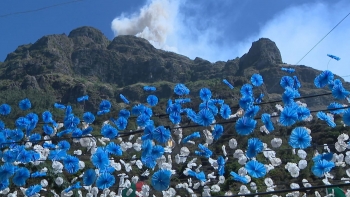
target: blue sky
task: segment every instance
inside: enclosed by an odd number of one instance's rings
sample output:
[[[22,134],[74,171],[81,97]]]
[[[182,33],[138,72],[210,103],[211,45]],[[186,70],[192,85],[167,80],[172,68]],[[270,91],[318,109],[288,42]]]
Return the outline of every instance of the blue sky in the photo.
[[[130,0],[126,1],[106,0],[101,1],[93,0],[84,0],[34,12],[12,15],[1,17],[7,14],[31,10],[66,2],[70,0],[39,0],[35,1],[15,0],[1,0],[0,4],[0,24],[2,28],[0,39],[0,61],[4,61],[7,54],[15,50],[17,46],[22,44],[33,43],[44,35],[53,34],[69,33],[72,29],[86,25],[98,28],[110,39],[119,34],[131,34],[146,38],[157,47],[179,53],[192,58],[199,57],[212,61],[233,59],[241,56],[248,51],[252,42],[257,40],[261,37],[266,37],[276,42],[281,52],[284,63],[296,64],[304,55],[345,16],[347,15],[350,9],[350,0],[335,0],[331,1],[321,0],[296,0],[292,1],[268,0],[247,0],[243,1],[233,0]],[[329,65],[330,70],[342,76],[350,74],[350,15],[308,55],[299,64],[310,66],[320,70],[326,69],[328,60],[327,52],[342,58],[339,62],[332,60]]]

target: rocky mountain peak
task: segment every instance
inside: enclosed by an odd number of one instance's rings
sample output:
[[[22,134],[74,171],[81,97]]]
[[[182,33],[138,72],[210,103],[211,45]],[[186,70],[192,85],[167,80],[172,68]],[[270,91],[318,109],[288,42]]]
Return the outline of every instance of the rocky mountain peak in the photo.
[[[81,48],[106,49],[110,41],[108,39],[101,31],[95,28],[86,26],[84,26],[73,30],[69,33],[68,37],[72,39],[74,43],[75,48]]]
[[[240,70],[245,69],[249,67],[253,67],[256,69],[262,69],[273,66],[278,64],[282,64],[282,58],[279,50],[274,42],[267,38],[260,38],[259,40],[252,43],[252,46],[249,50],[249,52],[242,56],[241,60],[240,61]]]

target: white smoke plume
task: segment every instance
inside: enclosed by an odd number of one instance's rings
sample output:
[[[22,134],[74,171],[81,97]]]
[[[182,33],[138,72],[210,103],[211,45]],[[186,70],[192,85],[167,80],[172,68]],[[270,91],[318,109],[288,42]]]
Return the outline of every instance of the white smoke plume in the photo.
[[[176,1],[162,0],[154,0],[147,5],[141,8],[140,12],[134,14],[130,16],[126,16],[123,14],[119,17],[115,18],[112,22],[112,29],[114,32],[115,36],[120,35],[134,35],[139,37],[144,38],[151,42],[155,47],[163,49],[170,49],[166,44],[168,35],[172,33],[174,29],[174,24],[178,10],[178,5],[179,5]]]
[[[260,28],[247,32],[245,37],[238,40],[235,35],[245,23],[244,16],[251,17],[252,13],[247,12],[250,6],[254,6],[255,2],[233,3],[229,0],[218,3],[214,1],[168,0],[151,0],[135,14],[123,14],[112,21],[112,29],[116,35],[135,35],[147,39],[157,48],[179,53],[191,58],[199,57],[213,62],[221,60],[225,61],[241,56],[248,51],[252,43],[262,37],[268,38],[275,42],[280,51],[284,62],[292,64],[296,63],[331,29],[349,12],[350,4],[348,0],[338,0],[331,3],[327,1],[316,1],[294,4],[280,10],[265,21],[261,21]],[[350,46],[350,16],[349,16],[312,51],[299,63],[321,70],[326,70],[329,58],[325,55],[329,53],[341,57],[339,62],[331,60],[329,67],[331,71],[341,76],[350,75],[350,60],[349,56]],[[265,6],[274,6],[271,3]],[[349,81],[350,77],[344,79]]]

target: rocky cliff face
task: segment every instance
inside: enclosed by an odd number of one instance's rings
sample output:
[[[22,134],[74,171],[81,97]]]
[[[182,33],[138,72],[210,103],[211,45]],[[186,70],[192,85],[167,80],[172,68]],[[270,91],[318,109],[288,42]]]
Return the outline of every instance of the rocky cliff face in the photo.
[[[214,92],[225,99],[234,96],[237,92],[228,93],[221,83],[222,78],[228,79],[236,88],[249,81],[252,74],[259,73],[264,77],[265,84],[259,89],[270,99],[278,99],[283,90],[279,84],[280,78],[287,74],[281,71],[281,67],[293,67],[297,71],[293,74],[298,76],[302,84],[300,91],[303,95],[324,93],[329,90],[315,89],[313,79],[321,72],[305,66],[296,66],[283,64],[279,50],[274,42],[266,38],[262,38],[253,43],[249,51],[240,58],[212,63],[206,60],[199,58],[192,60],[184,56],[154,48],[147,40],[133,36],[119,36],[110,41],[97,29],[90,27],[82,27],[74,30],[68,35],[52,35],[44,36],[34,43],[20,46],[13,52],[9,54],[4,62],[0,64],[0,90],[31,90],[51,92],[59,100],[64,103],[75,102],[75,98],[87,93],[92,97],[87,105],[92,110],[102,98],[111,99],[115,102],[121,102],[118,98],[120,93],[126,94],[131,101],[139,101],[145,98],[141,88],[145,84],[157,86],[158,90],[157,94],[160,98],[169,99],[172,95],[172,89],[175,83],[185,83],[197,93],[199,88],[206,86],[213,88]],[[317,106],[325,106],[330,101],[327,97],[317,98],[312,105]]]

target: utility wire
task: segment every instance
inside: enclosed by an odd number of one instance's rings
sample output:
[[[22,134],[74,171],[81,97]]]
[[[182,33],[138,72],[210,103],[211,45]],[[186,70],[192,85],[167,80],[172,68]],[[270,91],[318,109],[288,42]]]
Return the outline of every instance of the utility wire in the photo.
[[[326,185],[316,186],[308,187],[293,189],[277,190],[269,192],[249,193],[251,194],[240,194],[232,195],[229,197],[244,196],[253,196],[260,195],[262,196],[271,194],[282,193],[292,192],[303,191],[311,190],[316,189],[330,188],[335,187],[341,187],[350,186],[350,183],[347,183],[343,184],[338,184]],[[220,197],[227,197],[225,196],[217,196]]]
[[[44,140],[35,140],[31,141],[29,140],[25,141],[9,142],[0,143],[0,146],[7,144],[23,143],[30,142],[34,143],[41,142],[56,140],[75,139],[85,138],[104,137],[103,135],[89,135],[91,136],[69,137],[55,137],[50,139]],[[202,125],[194,124],[193,125],[181,126],[175,127],[165,126],[165,128],[172,130],[188,128],[201,127],[202,127]],[[144,129],[141,129],[133,131],[129,132],[126,132],[120,133],[121,135],[116,137],[126,137],[134,134],[138,134],[144,132]],[[314,110],[309,112],[312,113],[323,111],[332,110],[330,111],[341,109],[346,109],[350,108],[350,106],[346,106],[348,107],[332,108],[333,109]],[[210,124],[210,125],[221,124],[226,124],[233,123],[237,122],[237,118],[236,118],[233,120],[218,122]],[[260,119],[262,118],[260,117],[256,117],[255,120]],[[271,116],[272,118],[275,117],[279,117],[279,115],[275,115],[277,116]]]
[[[62,3],[52,5],[39,8],[31,10],[15,12],[13,13],[3,14],[5,15],[0,15],[0,18],[4,18],[12,15],[16,15],[28,13],[36,12],[47,9],[51,8],[65,5],[75,3],[80,1],[84,1],[82,0],[72,0],[74,1],[70,1]]]
[[[298,65],[300,61],[301,62],[313,49],[327,37],[332,31],[346,19],[350,14],[350,11],[346,16],[331,29],[323,38],[319,41],[305,54],[295,65]]]

